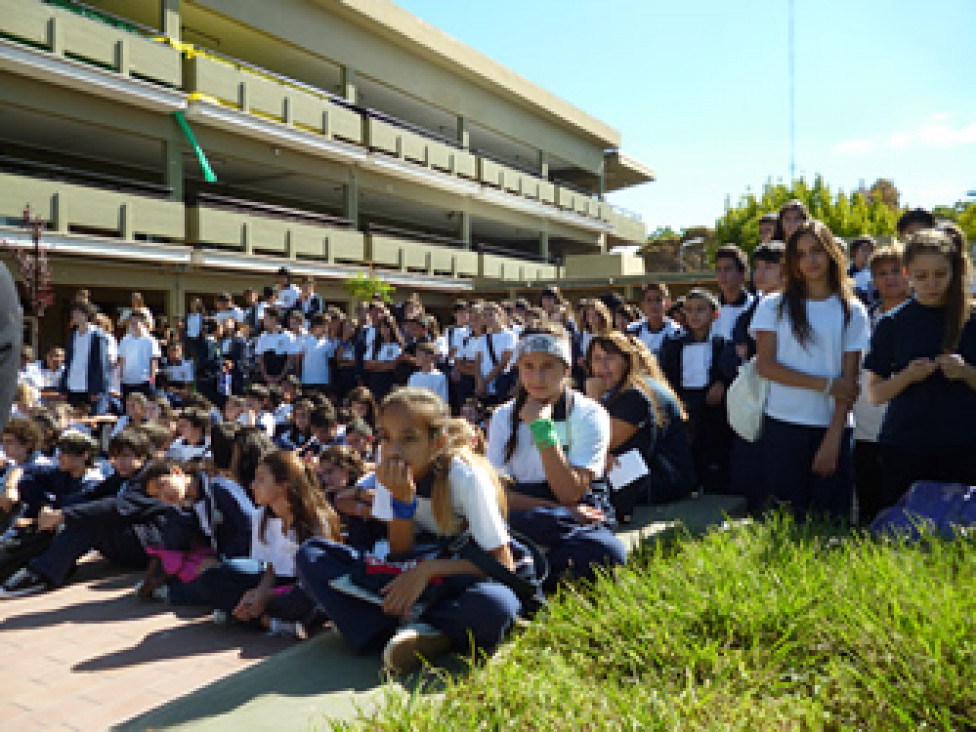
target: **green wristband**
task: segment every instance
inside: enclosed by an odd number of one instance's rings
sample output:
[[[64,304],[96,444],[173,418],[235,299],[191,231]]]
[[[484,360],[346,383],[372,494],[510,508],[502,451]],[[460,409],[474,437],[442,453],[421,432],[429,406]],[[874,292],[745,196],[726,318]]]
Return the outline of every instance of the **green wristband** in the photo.
[[[553,420],[548,418],[540,418],[528,424],[537,448],[541,451],[555,446],[559,444]]]

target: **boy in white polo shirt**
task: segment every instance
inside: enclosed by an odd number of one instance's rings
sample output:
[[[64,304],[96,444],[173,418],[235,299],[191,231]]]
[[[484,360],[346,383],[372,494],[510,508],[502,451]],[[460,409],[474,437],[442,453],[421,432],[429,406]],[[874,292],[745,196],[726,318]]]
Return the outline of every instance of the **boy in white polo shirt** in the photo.
[[[303,335],[297,339],[296,347],[298,364],[297,369],[301,376],[301,383],[304,391],[326,392],[330,384],[330,359],[336,354],[337,342],[326,335],[329,321],[328,317],[320,312],[311,317],[311,332]]]
[[[269,307],[265,309],[264,320],[264,330],[258,338],[255,348],[255,355],[257,359],[262,379],[269,384],[278,383],[293,370],[295,355],[297,350],[294,334],[281,328],[282,312],[276,307]]]
[[[121,341],[118,348],[118,357],[123,398],[135,390],[148,396],[152,393],[161,353],[158,341],[148,331],[147,319],[144,312],[134,309],[129,318],[129,332]]]
[[[433,367],[438,354],[436,345],[431,342],[421,342],[416,344],[416,359],[420,370],[415,372],[409,377],[407,385],[425,388],[440,396],[445,403],[449,403],[448,381],[446,375]]]

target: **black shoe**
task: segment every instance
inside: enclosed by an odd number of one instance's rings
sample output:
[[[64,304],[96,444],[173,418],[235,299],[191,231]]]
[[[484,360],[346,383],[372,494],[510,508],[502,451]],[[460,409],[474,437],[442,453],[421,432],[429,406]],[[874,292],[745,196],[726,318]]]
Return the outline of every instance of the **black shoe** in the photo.
[[[17,571],[6,580],[0,588],[0,599],[10,599],[38,593],[50,589],[50,583],[35,572],[25,567]]]

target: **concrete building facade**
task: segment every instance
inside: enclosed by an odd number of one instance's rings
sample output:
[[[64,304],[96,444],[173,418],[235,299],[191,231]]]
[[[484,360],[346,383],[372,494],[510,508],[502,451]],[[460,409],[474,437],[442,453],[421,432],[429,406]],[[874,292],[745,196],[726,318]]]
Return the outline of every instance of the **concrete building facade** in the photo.
[[[127,304],[129,291],[139,289],[158,312],[182,315],[191,296],[264,286],[280,266],[315,276],[326,301],[349,304],[342,282],[356,273],[369,270],[403,290],[420,292],[436,303],[482,288],[490,292],[535,282],[559,280],[566,257],[605,253],[612,245],[643,242],[647,234],[640,218],[607,204],[606,193],[653,180],[653,171],[622,153],[619,132],[385,0],[91,0],[85,5],[67,0],[0,0],[0,237],[14,246],[29,246],[30,235],[20,224],[25,205],[48,222],[43,239],[52,263],[56,297],[51,316],[54,330],[74,287],[88,287],[97,302]]]

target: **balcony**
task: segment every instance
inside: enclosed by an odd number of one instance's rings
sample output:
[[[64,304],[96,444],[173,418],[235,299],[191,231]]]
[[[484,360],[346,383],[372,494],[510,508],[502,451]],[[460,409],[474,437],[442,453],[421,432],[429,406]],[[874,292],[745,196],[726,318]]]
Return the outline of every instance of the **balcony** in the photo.
[[[334,157],[342,162],[413,180],[503,208],[628,241],[644,241],[644,226],[589,195],[559,181],[552,181],[481,151],[464,149],[450,139],[370,109],[354,106],[326,91],[255,66],[183,44],[177,48],[152,36],[157,32],[91,9],[76,10],[35,0],[0,0],[0,35],[17,54],[32,56],[18,72],[64,84],[124,102],[130,101],[164,111],[184,107],[189,93],[189,116],[198,111],[208,123],[264,140],[282,133],[284,144]],[[36,63],[39,58],[47,64],[48,54],[70,61],[65,79],[54,78],[57,71]],[[79,63],[89,66],[91,78],[83,83],[72,77]],[[123,93],[150,95],[144,103]],[[16,44],[43,51],[21,51]],[[242,115],[250,116],[254,123],[250,128]],[[121,77],[148,83],[126,83]]]
[[[416,271],[431,274],[449,275],[455,277],[476,277],[479,273],[479,257],[477,252],[378,234],[370,234],[368,238],[370,243],[369,250],[371,263],[376,266],[394,268],[400,271]]]
[[[186,89],[193,97],[202,98],[274,121],[293,125],[306,131],[355,144],[364,144],[362,117],[359,113],[331,101],[327,94],[293,84],[268,74],[263,74],[251,67],[192,50],[186,53],[185,67]]]
[[[605,205],[590,195],[550,181],[479,152],[468,150],[445,138],[373,110],[355,106],[324,91],[233,59],[223,58],[210,51],[188,49],[184,69],[185,87],[192,101],[208,101],[274,122],[288,125],[332,139],[337,139],[421,168],[479,183],[488,188],[544,204],[554,211],[563,210],[586,219],[608,223]]]
[[[471,153],[440,141],[434,140],[375,116],[368,116],[366,124],[368,147],[373,150],[446,173],[473,180],[477,178],[477,157]]]
[[[285,218],[285,210],[268,206],[239,206],[239,202],[215,196],[202,197],[186,209],[188,239],[196,243],[231,249],[246,253],[265,253],[297,259],[315,260],[331,264],[338,263],[362,264],[366,260],[365,237],[361,232],[331,224],[332,218],[303,213],[301,220]]]
[[[34,0],[0,0],[0,37],[5,37],[52,53],[59,56],[89,64],[127,76],[178,89],[182,84],[180,51],[167,44],[153,39],[133,25],[112,24]]]
[[[185,228],[182,203],[158,197],[119,190],[108,190],[82,184],[20,175],[7,172],[0,172],[0,217],[19,221],[27,203],[58,232],[68,232],[80,230],[99,232],[129,240],[139,237],[169,241],[183,241]]]
[[[554,265],[542,262],[521,259],[485,252],[478,254],[480,260],[479,269],[479,276],[485,279],[491,279],[516,282],[533,282],[541,280],[553,280],[559,276],[559,268]]]
[[[629,242],[643,244],[647,238],[646,224],[635,215],[622,212],[608,204],[604,204],[608,214],[608,221],[613,228],[610,236]]]

